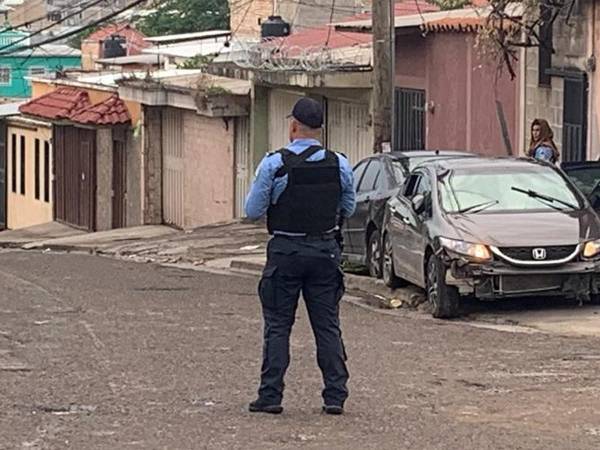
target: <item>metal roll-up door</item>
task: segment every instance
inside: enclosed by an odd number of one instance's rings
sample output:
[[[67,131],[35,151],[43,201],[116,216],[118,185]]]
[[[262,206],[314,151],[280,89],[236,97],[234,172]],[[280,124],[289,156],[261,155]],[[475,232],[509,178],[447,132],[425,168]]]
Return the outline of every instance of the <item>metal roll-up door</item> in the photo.
[[[348,158],[351,164],[354,165],[364,158],[372,154],[372,148],[373,144],[372,133],[369,123],[370,116],[369,105],[338,100],[328,99],[326,103],[327,147],[332,150],[344,153]]]

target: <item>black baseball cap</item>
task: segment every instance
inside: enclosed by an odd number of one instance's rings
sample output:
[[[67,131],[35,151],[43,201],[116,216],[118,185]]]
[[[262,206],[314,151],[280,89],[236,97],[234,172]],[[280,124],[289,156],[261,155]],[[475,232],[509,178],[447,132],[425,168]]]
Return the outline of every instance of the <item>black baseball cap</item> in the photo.
[[[320,103],[310,98],[304,97],[297,101],[289,117],[293,117],[297,121],[302,124],[313,129],[321,128],[323,124],[323,111]]]

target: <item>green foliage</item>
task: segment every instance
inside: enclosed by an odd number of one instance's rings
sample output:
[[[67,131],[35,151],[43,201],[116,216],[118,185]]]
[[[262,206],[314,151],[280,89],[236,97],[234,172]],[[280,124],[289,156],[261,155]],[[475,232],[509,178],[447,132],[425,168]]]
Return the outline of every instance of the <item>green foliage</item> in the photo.
[[[82,42],[93,33],[98,30],[98,27],[91,27],[85,29],[73,37],[68,41],[68,45],[73,48],[77,49],[81,49]]]
[[[227,0],[155,0],[153,6],[155,12],[139,21],[136,25],[139,30],[149,36],[156,36],[195,32],[217,29],[229,29],[229,4]]]
[[[449,10],[460,9],[471,4],[471,0],[427,0],[428,2],[437,6],[442,10]]]
[[[201,68],[207,65],[212,61],[213,57],[212,56],[198,55],[191,58],[187,59],[176,67],[183,69],[196,69]]]

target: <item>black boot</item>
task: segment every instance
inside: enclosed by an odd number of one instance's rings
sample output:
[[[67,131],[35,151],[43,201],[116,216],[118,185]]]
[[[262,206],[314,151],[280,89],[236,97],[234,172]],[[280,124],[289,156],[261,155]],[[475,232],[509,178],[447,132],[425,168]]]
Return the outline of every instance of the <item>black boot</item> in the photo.
[[[283,407],[279,404],[269,404],[258,398],[257,400],[249,404],[249,412],[255,412],[273,414],[281,414],[283,411]]]
[[[324,405],[322,409],[324,413],[328,414],[329,415],[341,415],[345,412],[343,406],[335,405]]]

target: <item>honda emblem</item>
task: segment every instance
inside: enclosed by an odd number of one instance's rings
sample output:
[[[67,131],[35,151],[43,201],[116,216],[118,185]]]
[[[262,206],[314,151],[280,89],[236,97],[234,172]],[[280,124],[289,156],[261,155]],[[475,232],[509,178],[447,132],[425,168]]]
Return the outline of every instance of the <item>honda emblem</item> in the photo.
[[[532,256],[534,260],[545,260],[547,256],[547,254],[546,249],[542,248],[536,248],[532,250]]]

